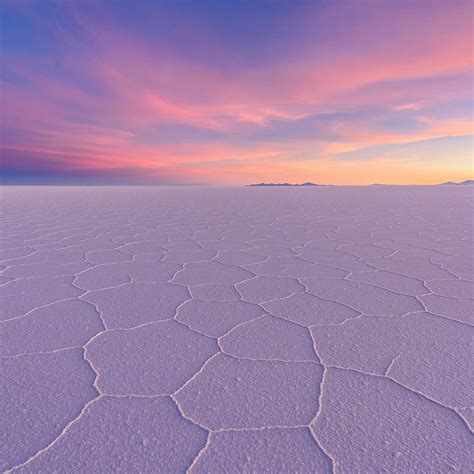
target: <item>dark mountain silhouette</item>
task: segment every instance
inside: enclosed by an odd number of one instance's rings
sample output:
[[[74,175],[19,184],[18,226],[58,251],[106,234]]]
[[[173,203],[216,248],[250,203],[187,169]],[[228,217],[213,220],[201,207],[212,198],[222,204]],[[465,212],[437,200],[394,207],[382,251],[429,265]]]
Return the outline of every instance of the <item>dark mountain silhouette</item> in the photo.
[[[280,183],[264,183],[250,184],[246,186],[270,187],[291,187],[312,186],[325,186],[327,185],[322,185],[309,182],[307,182],[300,184]]]
[[[449,182],[441,183],[441,185],[474,185],[474,180],[464,180],[466,181],[455,183],[457,182]]]

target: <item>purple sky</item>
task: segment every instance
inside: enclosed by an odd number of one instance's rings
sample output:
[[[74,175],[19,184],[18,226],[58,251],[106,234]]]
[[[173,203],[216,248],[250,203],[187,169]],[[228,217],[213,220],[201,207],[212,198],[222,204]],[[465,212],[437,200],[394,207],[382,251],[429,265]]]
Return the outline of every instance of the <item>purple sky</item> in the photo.
[[[184,184],[189,183],[236,184],[258,181],[310,181],[341,184],[396,183],[431,183],[472,178],[472,2],[462,0],[444,1],[216,1],[46,1],[4,0],[0,5],[2,40],[1,166],[4,183]]]

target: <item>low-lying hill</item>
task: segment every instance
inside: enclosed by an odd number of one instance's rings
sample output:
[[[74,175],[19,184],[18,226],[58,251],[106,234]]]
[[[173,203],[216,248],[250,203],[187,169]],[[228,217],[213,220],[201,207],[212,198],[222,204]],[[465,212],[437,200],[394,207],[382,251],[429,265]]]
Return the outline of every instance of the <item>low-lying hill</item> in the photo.
[[[304,186],[326,186],[309,182],[306,182],[301,184],[280,183],[264,183],[250,184],[246,186],[270,187],[292,187],[299,186],[297,187]]]
[[[441,183],[441,185],[474,185],[474,180],[464,180],[466,181],[455,183],[457,182],[449,182]]]

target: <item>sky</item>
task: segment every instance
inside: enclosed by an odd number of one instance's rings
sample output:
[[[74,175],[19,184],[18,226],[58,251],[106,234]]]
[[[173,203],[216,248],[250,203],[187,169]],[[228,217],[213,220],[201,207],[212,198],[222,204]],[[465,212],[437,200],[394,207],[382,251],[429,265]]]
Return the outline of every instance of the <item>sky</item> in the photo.
[[[314,182],[324,184],[428,184],[473,178],[473,3],[469,0],[243,0],[0,0],[1,38],[0,168],[3,184],[105,184],[172,185],[191,184],[236,185],[258,182]]]

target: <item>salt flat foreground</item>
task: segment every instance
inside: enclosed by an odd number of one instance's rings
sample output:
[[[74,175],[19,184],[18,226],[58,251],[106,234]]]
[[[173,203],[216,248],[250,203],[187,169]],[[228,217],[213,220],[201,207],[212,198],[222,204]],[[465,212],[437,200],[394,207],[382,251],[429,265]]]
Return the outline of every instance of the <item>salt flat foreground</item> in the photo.
[[[431,472],[468,471],[472,423],[472,368],[469,356],[473,308],[473,189],[447,186],[443,187],[287,188],[2,188],[3,221],[1,247],[1,379],[0,447],[1,469],[19,472],[182,472],[189,468],[196,472]]]

